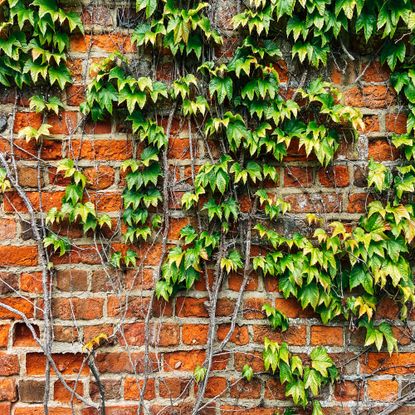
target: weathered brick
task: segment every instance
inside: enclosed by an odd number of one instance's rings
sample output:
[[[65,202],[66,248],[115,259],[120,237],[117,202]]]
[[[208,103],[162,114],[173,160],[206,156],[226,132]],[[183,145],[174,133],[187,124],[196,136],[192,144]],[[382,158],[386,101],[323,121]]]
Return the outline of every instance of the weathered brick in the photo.
[[[39,294],[43,292],[42,279],[42,273],[38,272],[33,272],[35,273],[22,273],[20,276],[20,290],[31,293],[34,293]]]
[[[52,301],[52,311],[55,318],[66,320],[71,320],[74,318],[80,320],[90,320],[102,317],[103,313],[103,309],[104,299],[100,298],[78,298],[54,298]]]
[[[0,378],[0,401],[7,401],[14,402],[17,398],[15,379],[5,378]]]
[[[9,354],[4,352],[0,352],[0,376],[6,376],[15,375],[19,374],[19,365],[18,356],[14,354]]]
[[[83,270],[71,269],[66,270],[60,270],[57,272],[56,281],[57,288],[62,291],[87,291],[88,287],[88,275],[87,271]]]
[[[115,172],[113,168],[109,166],[99,166],[95,167],[85,168],[83,172],[85,174],[88,183],[87,187],[93,190],[102,190],[107,188],[111,186],[114,182],[114,178]]]
[[[7,240],[14,239],[16,235],[16,223],[14,220],[10,219],[1,219],[0,222],[0,240]]]
[[[45,390],[45,381],[29,380],[21,380],[18,385],[19,395],[19,401],[26,403],[39,403],[43,402]]]

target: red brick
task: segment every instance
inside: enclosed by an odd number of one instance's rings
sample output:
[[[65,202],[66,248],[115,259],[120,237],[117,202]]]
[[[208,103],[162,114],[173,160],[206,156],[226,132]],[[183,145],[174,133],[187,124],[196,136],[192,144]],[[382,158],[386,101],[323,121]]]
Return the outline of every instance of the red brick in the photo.
[[[180,231],[186,226],[190,224],[191,224],[191,222],[190,218],[172,218],[170,222],[168,237],[169,240],[178,240],[180,236]]]
[[[164,370],[167,371],[179,370],[182,371],[193,371],[197,365],[202,365],[204,361],[205,357],[205,352],[201,350],[190,350],[192,351],[173,352],[164,354]]]
[[[8,338],[10,330],[10,325],[8,324],[2,324],[4,325],[0,325],[0,348],[6,348],[8,343]]]
[[[20,185],[24,187],[38,187],[39,183],[43,184],[42,176],[40,176],[40,180],[38,180],[38,169],[35,167],[22,166],[18,166],[19,182]]]
[[[1,219],[0,222],[0,240],[9,240],[15,238],[16,234],[16,223],[14,220],[8,219]]]
[[[143,380],[139,380],[135,378],[131,377],[127,377],[124,382],[124,398],[127,400],[139,400],[140,398],[141,391],[144,385]],[[151,400],[155,398],[155,384],[154,379],[148,379],[146,386],[144,395],[144,399]]]
[[[213,376],[208,379],[205,392],[205,396],[208,398],[213,398],[217,396],[223,396],[227,388],[227,382],[225,378],[217,376]]]
[[[15,149],[15,155],[17,159],[30,160],[36,160],[38,156],[38,147],[33,139],[28,143],[23,139],[14,139]],[[62,142],[60,141],[49,139],[44,139],[41,151],[41,158],[45,160],[56,160],[62,158]],[[10,143],[4,139],[0,139],[0,151],[6,152],[10,152]]]
[[[83,339],[84,343],[90,341],[98,336],[98,335],[105,334],[108,338],[113,334],[114,328],[112,324],[99,324],[97,325],[92,325],[84,327],[83,334],[84,334]],[[102,341],[100,345],[106,345],[107,343],[106,341]],[[109,339],[108,344],[111,344],[111,339]]]
[[[17,133],[22,129],[28,126],[30,126],[36,129],[37,129],[41,126],[42,122],[42,118],[41,114],[38,114],[33,112],[29,112],[25,113],[17,112],[15,115],[15,120],[13,128],[14,133]]]
[[[316,345],[337,346],[343,346],[343,327],[313,326],[311,328],[311,345]]]
[[[19,363],[18,356],[2,352],[0,352],[0,376],[8,376],[15,375],[19,374]]]
[[[224,413],[234,413],[240,415],[278,415],[281,413],[276,413],[275,408],[253,407],[236,406],[228,405],[222,405],[220,408],[223,414]]]
[[[126,140],[85,140],[81,142],[77,140],[72,140],[72,148],[73,154],[78,155],[84,159],[92,160],[109,161],[113,160],[117,161],[126,160],[133,156],[131,142]]]
[[[278,379],[270,377],[265,383],[264,394],[264,395],[266,399],[277,400],[284,400],[286,399],[285,394],[285,387],[281,385],[281,384]]]
[[[313,169],[308,167],[292,167],[286,166],[284,170],[284,187],[310,187],[313,182]]]
[[[84,169],[83,173],[85,174],[88,183],[87,187],[93,190],[102,190],[108,188],[114,184],[114,178],[115,172],[113,168],[109,166],[95,166],[97,167],[92,167]]]
[[[249,334],[247,326],[238,326],[236,325],[234,330],[231,336],[229,341],[237,345],[244,345],[248,344],[249,340]],[[217,336],[219,341],[223,341],[228,334],[230,327],[230,323],[225,325],[220,325],[217,330]]]
[[[253,379],[249,382],[245,380],[241,380],[235,383],[235,379],[230,383],[234,385],[230,389],[230,395],[232,398],[243,399],[256,399],[260,398],[261,394],[261,383],[259,379]]]
[[[54,298],[52,301],[52,311],[55,318],[66,320],[71,320],[75,317],[78,320],[89,320],[101,318],[103,315],[103,309],[104,299],[100,298]]]
[[[122,343],[124,342],[130,346],[139,346],[144,345],[145,335],[145,328],[144,323],[141,322],[137,323],[131,323],[123,325],[123,332],[124,330],[123,336],[120,336],[120,340]]]
[[[396,95],[392,89],[392,88],[384,86],[368,86],[361,88],[355,86],[347,90],[344,94],[346,104],[351,106],[358,107],[367,107],[373,109],[387,108],[394,103]]]
[[[336,384],[334,394],[335,399],[339,401],[358,401],[362,399],[364,391],[363,384],[359,385],[359,382],[343,381]]]
[[[81,375],[86,375],[90,372],[87,363],[83,364],[84,356],[81,354],[63,353],[65,354],[54,354],[52,357],[58,369],[62,375],[77,375],[80,371]],[[39,376],[44,376],[45,366],[45,361],[46,359],[43,353],[28,353],[26,356],[26,372],[28,375]]]
[[[262,344],[266,336],[267,337],[272,340],[280,343],[284,341],[291,345],[304,346],[307,342],[307,336],[306,327],[302,325],[295,325],[289,327],[287,331],[283,332],[273,330],[270,326],[266,325],[255,325],[253,328],[254,334],[253,338],[254,342]]]
[[[363,355],[360,360],[362,373],[371,373],[375,370],[378,375],[383,374],[413,374],[414,369],[413,364],[415,360],[415,353],[411,353],[405,352],[395,353],[391,356],[387,353],[378,353],[370,352],[367,356]]]
[[[0,271],[0,294],[12,294],[18,291],[18,277],[15,273],[3,272]]]
[[[38,272],[33,272],[35,273],[22,273],[20,277],[20,288],[22,291],[39,294],[43,292],[42,283],[42,273]]]
[[[234,357],[235,363],[235,370],[242,371],[242,369],[246,364],[250,365],[255,372],[262,372],[264,369],[262,355],[262,353],[256,352],[249,353],[249,354],[241,352],[236,352]]]
[[[189,159],[190,157],[190,147],[189,140],[187,139],[171,138],[169,141],[169,145],[168,158],[171,159],[176,159],[180,160]]]
[[[228,317],[232,315],[234,311],[235,305],[236,300],[225,298],[220,298],[217,303],[216,312],[216,316],[219,317]]]
[[[176,301],[176,315],[179,317],[208,317],[208,313],[206,308],[207,298],[198,298],[182,297],[178,297]]]
[[[243,304],[244,316],[244,318],[249,319],[263,319],[265,315],[262,311],[262,306],[266,303],[266,299],[264,298],[246,298]]]
[[[82,82],[82,81],[85,76],[85,71],[84,64],[85,60],[80,58],[69,58],[66,63],[67,67],[71,73],[72,78],[74,82]]]
[[[44,406],[36,406],[30,405],[32,406],[22,407],[16,407],[14,411],[14,415],[44,415],[45,413],[43,407]],[[48,408],[49,412],[49,415],[72,415],[73,411],[69,408],[51,407]]]
[[[340,194],[332,193],[327,193],[315,192],[306,194],[302,193],[298,194],[288,195],[284,199],[291,204],[292,212],[295,213],[307,213],[311,212],[320,213],[329,213],[340,212],[342,205],[342,199]]]
[[[97,252],[97,248],[94,246],[90,246],[78,245],[80,246],[73,247],[69,253],[61,256],[54,254],[51,258],[52,262],[56,265],[63,264],[77,264],[81,263],[89,265],[97,265],[102,264],[101,255]]]
[[[373,140],[369,141],[368,156],[369,160],[373,158],[376,161],[383,161],[394,160],[399,157],[399,150],[397,149],[385,139],[379,139],[377,140]]]
[[[135,47],[131,44],[131,40],[130,36],[123,35],[119,33],[114,34],[104,34],[84,35],[86,36],[79,35],[71,37],[70,46],[70,50],[73,52],[85,52],[92,48],[92,50],[102,50],[108,52],[113,52],[117,51],[126,52],[135,52]]]
[[[111,379],[102,379],[101,382],[104,389],[105,398],[108,400],[120,400],[121,398],[120,387],[121,389],[121,379],[117,380]],[[100,395],[98,385],[94,382],[90,382],[90,395],[92,400],[96,401],[100,401]]]
[[[326,168],[321,168],[318,173],[319,180],[320,184],[326,187],[344,187],[348,186],[350,182],[349,178],[349,174],[348,167],[344,165],[339,165]]]
[[[67,103],[70,106],[76,106],[78,107],[81,103],[85,101],[85,87],[82,85],[71,85],[66,89]]]
[[[400,310],[398,304],[391,299],[387,298],[382,298],[379,302],[376,308],[375,318],[378,319],[387,319],[394,320],[398,319]]]
[[[86,26],[95,25],[99,25],[107,28],[112,25],[112,18],[110,8],[103,6],[98,6],[94,5],[93,7],[89,6],[83,8],[81,16],[83,25]]]
[[[69,402],[73,401],[76,404],[82,402],[73,396],[73,393],[69,392],[63,385],[60,381],[56,381],[54,385],[54,400],[60,402]],[[66,381],[68,386],[81,396],[83,396],[83,383],[78,381],[79,382],[71,381]]]
[[[4,379],[0,379],[0,401],[8,401],[12,402],[16,400],[17,399],[16,388],[15,380],[6,378]]]
[[[302,310],[300,303],[294,299],[289,299],[277,298],[275,302],[275,307],[287,317],[290,318],[303,318],[312,317],[313,313],[311,309]]]
[[[38,252],[36,246],[0,246],[0,266],[33,266],[37,265],[38,261]]]
[[[126,316],[129,317],[133,317],[141,319],[144,319],[148,310],[149,300],[148,298],[136,297],[130,297],[128,300],[128,306]],[[108,316],[113,317],[118,316],[124,310],[126,306],[125,302],[125,298],[120,299],[119,297],[115,296],[110,296],[108,299],[108,303],[107,307],[108,311]]]
[[[62,111],[58,114],[60,115],[52,114],[48,115],[47,123],[53,127],[50,130],[50,134],[72,134],[77,127],[77,112]]]
[[[239,291],[241,287],[243,280],[243,276],[235,273],[231,273],[228,277],[228,288],[234,291]],[[248,281],[245,288],[245,291],[256,291],[258,288],[258,279],[257,275],[251,275],[248,277]]]
[[[182,328],[182,339],[184,344],[193,345],[202,345],[207,343],[209,325],[189,324],[184,324]]]
[[[10,415],[12,410],[11,407],[11,403],[9,402],[0,402],[0,415]],[[15,414],[17,413],[16,411]]]
[[[179,378],[176,376],[172,378],[159,378],[159,393],[160,397],[165,398],[176,398],[180,397],[184,399],[188,396],[189,392],[189,380],[191,379],[185,378]]]
[[[58,289],[62,291],[87,291],[88,285],[88,279],[87,281],[88,276],[87,271],[83,270],[71,269],[65,270],[58,270],[56,277],[56,284]]]
[[[363,76],[363,80],[366,82],[382,82],[389,81],[390,75],[390,71],[387,67],[386,65],[381,65],[379,61],[373,61],[367,68]]]
[[[27,317],[32,319],[34,311],[34,306],[32,302],[23,298],[10,297],[8,298],[0,298],[0,319],[10,318],[11,319],[22,319],[19,315],[1,306],[2,303],[24,314]]]
[[[130,373],[139,373],[143,371],[145,361],[143,352],[134,352],[129,354],[126,352],[111,352],[109,353],[97,353],[96,359],[97,367],[101,373],[113,373],[118,374],[123,372]],[[150,370],[157,370],[158,366],[159,358],[150,353],[149,360],[150,358],[149,364]]]
[[[399,386],[398,382],[395,380],[383,380],[368,380],[368,395],[369,399],[377,401],[391,401],[397,398]]]
[[[347,212],[352,213],[365,213],[367,209],[368,204],[372,201],[372,197],[366,193],[356,193],[351,195],[350,194],[348,203]]]
[[[363,121],[365,126],[364,130],[359,129],[359,132],[364,132],[365,134],[369,134],[373,132],[379,132],[380,130],[380,126],[379,119],[377,115],[364,115],[363,117]]]
[[[97,134],[110,134],[112,130],[112,125],[111,120],[106,120],[94,122],[87,122],[85,125],[84,129],[86,134],[96,135]]]
[[[407,115],[402,113],[398,113],[400,114],[387,114],[385,117],[385,121],[386,131],[395,133],[400,134],[405,134],[407,130]]]
[[[54,340],[58,342],[65,342],[72,343],[77,341],[78,339],[78,332],[75,327],[70,327],[58,325],[55,325],[53,329],[54,331]]]
[[[9,192],[6,197],[4,201],[4,209],[6,212],[13,213],[16,211],[21,212],[27,212],[27,208],[22,198],[15,192]],[[64,195],[63,191],[50,192],[44,191],[42,194],[42,207],[44,211],[47,211],[54,207],[60,208],[62,204],[62,199]],[[39,209],[39,193],[36,191],[27,191],[26,195],[34,209],[37,210]]]

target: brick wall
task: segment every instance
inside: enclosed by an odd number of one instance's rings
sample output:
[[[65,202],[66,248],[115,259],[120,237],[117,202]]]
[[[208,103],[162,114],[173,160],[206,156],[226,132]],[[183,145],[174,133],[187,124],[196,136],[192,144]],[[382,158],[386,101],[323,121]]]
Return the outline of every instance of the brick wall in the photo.
[[[415,352],[411,337],[412,319],[407,327],[394,327],[402,353],[389,357],[387,353],[362,352],[363,338],[359,330],[350,331],[346,322],[324,327],[313,313],[300,307],[294,300],[284,300],[278,291],[276,281],[252,275],[247,287],[240,316],[226,352],[216,357],[205,395],[213,400],[201,413],[267,415],[281,412],[289,403],[280,384],[269,375],[262,374],[249,383],[239,379],[243,364],[250,363],[256,372],[263,372],[261,353],[264,336],[288,342],[292,351],[306,354],[314,345],[325,345],[341,369],[343,380],[334,387],[323,391],[321,398],[327,414],[375,413],[409,387],[414,374]],[[82,354],[82,345],[100,333],[111,335],[122,320],[123,331],[118,331],[113,344],[105,344],[97,350],[96,363],[105,390],[108,415],[136,414],[143,380],[144,318],[149,304],[154,275],[161,253],[161,242],[142,244],[137,248],[140,255],[148,255],[143,271],[118,272],[104,268],[92,239],[83,237],[81,229],[64,224],[56,230],[71,237],[76,247],[66,256],[53,258],[57,271],[51,282],[53,289],[52,311],[54,331],[53,358],[69,385],[88,400],[99,402],[99,390]],[[120,50],[135,60],[144,75],[150,64],[149,57],[139,55],[130,43],[128,19],[134,19],[134,13],[114,3],[84,2],[83,15],[87,35],[72,37],[68,65],[76,81],[64,94],[66,107],[59,117],[54,116],[46,121],[52,125],[52,137],[46,140],[41,151],[42,207],[44,211],[60,205],[66,182],[56,171],[57,161],[66,157],[77,159],[90,181],[88,194],[99,210],[109,213],[115,224],[119,222],[123,181],[120,164],[134,154],[133,139],[113,120],[86,125],[83,133],[78,126],[81,119],[78,106],[83,100],[84,85],[88,83],[89,66],[112,51]],[[301,226],[305,213],[316,212],[351,223],[357,220],[371,197],[366,190],[365,170],[368,159],[391,162],[398,156],[387,141],[391,133],[405,131],[405,117],[388,82],[389,73],[376,62],[369,63],[364,58],[348,65],[343,72],[334,66],[327,74],[344,92],[345,103],[362,108],[366,128],[357,142],[343,142],[331,167],[323,168],[293,145],[281,166],[279,191],[292,205],[294,215],[283,224],[288,232]],[[153,369],[144,396],[150,414],[190,414],[198,386],[191,382],[193,369],[204,360],[208,329],[206,282],[200,280],[193,291],[179,294],[172,302],[154,301],[150,349]],[[41,335],[43,329],[41,269],[25,206],[15,191],[4,194],[0,218],[0,301],[24,313]],[[42,403],[45,386],[45,358],[20,316],[0,307],[0,415],[43,415]],[[190,220],[178,208],[178,200],[190,175],[190,156],[187,123],[175,118],[169,148],[173,216],[169,236],[170,241],[176,240],[179,230]],[[37,186],[37,147],[15,138],[14,152],[18,160],[20,182],[34,206],[40,208]],[[6,91],[1,93],[0,116],[15,133],[25,126],[40,126],[41,116],[30,112],[27,99],[30,93],[25,91],[18,102],[17,113],[13,114],[13,97]],[[49,413],[53,415],[79,414],[90,415],[99,413],[70,396],[52,371]],[[242,279],[235,274],[227,279],[221,292],[217,314],[217,342],[225,338]],[[220,2],[215,19],[226,40],[218,55],[231,56],[235,41],[230,22],[237,5],[229,0]],[[290,318],[290,328],[283,334],[271,332],[260,307],[266,302],[275,305]],[[298,77],[298,70],[281,62],[281,79],[288,92]],[[378,318],[397,319],[398,309],[391,303],[386,302],[379,307]],[[171,79],[172,66],[167,55],[159,65],[159,79]],[[0,134],[0,150],[10,152],[10,131],[6,127]],[[203,164],[203,147],[195,140],[196,164]],[[415,407],[407,405],[395,413],[403,415],[415,414]],[[114,233],[110,242],[120,247],[120,236]],[[353,80],[366,69],[357,84]]]

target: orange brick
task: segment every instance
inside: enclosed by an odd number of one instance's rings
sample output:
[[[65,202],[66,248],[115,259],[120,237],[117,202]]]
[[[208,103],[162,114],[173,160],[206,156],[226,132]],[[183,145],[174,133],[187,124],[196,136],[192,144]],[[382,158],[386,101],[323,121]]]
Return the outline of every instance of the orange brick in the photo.
[[[73,401],[75,403],[80,403],[81,401],[74,397],[72,393],[67,390],[60,381],[56,381],[54,385],[54,400],[61,402],[69,402]],[[83,383],[78,381],[79,382],[71,381],[66,381],[69,387],[74,390],[81,396],[83,396]]]
[[[10,325],[8,324],[3,324],[5,325],[0,325],[0,348],[6,348],[8,343],[8,337],[10,330]]]
[[[61,354],[54,354],[52,357],[59,371],[64,375],[76,375],[80,372],[82,376],[89,374],[89,368],[87,364],[83,364],[83,360],[84,356],[82,354],[65,353]],[[44,376],[45,364],[45,356],[41,353],[28,353],[26,356],[26,372],[28,375],[39,376]]]
[[[314,326],[311,327],[311,344],[314,345],[340,346],[344,345],[343,344],[343,328],[341,327]]]
[[[193,371],[197,365],[202,365],[204,361],[205,357],[205,352],[200,350],[191,350],[193,351],[173,352],[164,354],[164,370],[167,371],[177,370],[184,371]]]
[[[368,380],[368,396],[371,400],[382,401],[392,401],[397,397],[399,385],[396,380]]]
[[[208,325],[186,324],[182,328],[182,338],[184,344],[195,345],[206,344],[208,336]]]
[[[144,385],[143,381],[132,377],[126,377],[124,384],[124,398],[127,400],[139,400],[140,398],[141,391]],[[144,399],[151,400],[155,398],[155,386],[154,379],[148,379],[146,386],[144,395]]]
[[[407,130],[407,115],[402,113],[398,114],[387,114],[385,118],[385,121],[386,131],[395,133],[400,134],[405,134]]]

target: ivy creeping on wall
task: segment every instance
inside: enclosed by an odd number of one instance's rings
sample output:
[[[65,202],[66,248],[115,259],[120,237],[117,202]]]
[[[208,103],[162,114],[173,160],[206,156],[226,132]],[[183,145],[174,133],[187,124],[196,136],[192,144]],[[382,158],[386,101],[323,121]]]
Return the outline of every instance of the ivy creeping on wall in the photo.
[[[56,85],[63,89],[71,80],[71,75],[65,64],[66,60],[66,54],[69,44],[69,34],[79,31],[84,31],[79,14],[73,11],[66,11],[59,7],[55,1],[43,0],[28,1],[22,0],[13,1],[3,1],[0,5],[0,15],[1,19],[0,28],[0,48],[2,52],[0,56],[0,84],[6,87],[16,86],[20,88],[25,86],[37,85],[43,82],[52,86]]]
[[[30,195],[22,181],[15,150],[1,153],[0,186],[9,204],[15,191],[27,214],[40,262],[42,302],[42,335],[23,312],[0,302],[0,306],[22,318],[45,357],[46,386],[44,393],[44,413],[48,413],[51,376],[57,376],[73,399],[104,414],[107,398],[112,393],[104,381],[114,381],[110,365],[122,362],[125,372],[134,373],[135,396],[128,395],[127,379],[122,379],[124,398],[135,402],[134,412],[149,411],[147,390],[155,381],[154,374],[162,365],[166,372],[181,370],[182,361],[175,361],[174,353],[162,350],[162,362],[157,367],[152,360],[158,351],[153,332],[158,323],[157,305],[161,304],[173,314],[159,323],[170,327],[181,316],[196,317],[179,306],[183,296],[201,289],[206,297],[194,296],[199,308],[205,307],[205,325],[190,342],[181,326],[178,337],[186,344],[184,368],[194,370],[189,384],[197,384],[190,396],[186,414],[201,414],[223,392],[211,393],[219,371],[217,357],[239,352],[235,338],[240,320],[246,317],[245,297],[254,274],[262,278],[261,287],[274,284],[277,302],[257,305],[253,320],[265,317],[271,330],[261,335],[262,350],[249,349],[249,339],[258,338],[254,322],[241,353],[262,357],[260,366],[234,358],[236,383],[263,381],[273,390],[277,379],[290,403],[315,415],[324,414],[324,391],[344,377],[333,353],[319,344],[296,351],[285,339],[292,327],[291,317],[277,305],[291,301],[322,326],[345,325],[352,333],[363,332],[363,347],[369,350],[400,352],[392,320],[378,315],[385,299],[399,310],[400,325],[406,324],[415,298],[413,271],[415,160],[415,74],[412,60],[415,24],[413,1],[317,0],[252,0],[234,6],[231,33],[219,28],[214,19],[223,5],[213,2],[136,0],[135,27],[127,36],[128,51],[106,45],[106,57],[86,56],[94,62],[83,89],[84,101],[72,100],[69,87],[73,80],[65,62],[72,57],[82,66],[84,27],[76,5],[63,6],[51,0],[0,0],[0,84],[15,91],[33,88],[26,110],[36,122],[16,122],[17,94],[8,144],[26,155],[28,146],[33,146],[36,180]],[[336,166],[343,145],[358,146],[365,134],[366,116],[327,76],[329,66],[352,65],[370,50],[370,61],[355,78],[357,83],[376,59],[390,71],[390,84],[408,111],[406,130],[388,137],[401,158],[388,163],[368,159],[367,174],[368,201],[358,215],[341,216],[337,209],[325,212],[323,192],[319,206],[308,210],[296,209],[294,196],[281,191],[292,165],[287,163],[293,151],[321,172]],[[66,364],[57,365],[53,353],[55,316],[59,321],[80,312],[83,320],[98,320],[101,316],[88,306],[83,290],[99,290],[99,271],[107,278],[115,294],[95,301],[109,317],[89,331],[78,327],[81,359],[80,374],[85,364],[93,377],[96,394],[90,399],[77,389],[78,379],[65,380]],[[54,282],[65,264],[93,266],[88,283],[77,282],[81,295],[78,303],[53,308]],[[65,143],[52,159],[53,174],[42,175],[42,155],[49,141]],[[180,164],[174,156],[176,130],[186,131],[188,164]],[[105,353],[113,347],[129,346],[129,339],[137,349],[113,362]],[[238,279],[231,310],[225,315],[219,310],[236,275]],[[66,117],[77,109],[73,130],[58,128],[50,119]],[[93,176],[102,167],[115,174],[106,191]],[[152,274],[132,306],[129,298],[137,292],[137,278],[150,270]],[[92,153],[97,155],[94,173],[82,160]],[[113,135],[110,148],[90,132],[96,130],[98,135]],[[118,201],[99,204],[99,197],[114,192]],[[114,155],[124,135],[130,138],[123,154]],[[167,337],[161,347],[176,345],[174,329]],[[44,198],[45,179],[57,196]],[[222,52],[230,40],[238,44],[230,55]],[[407,399],[382,410],[384,415],[411,400]],[[169,76],[160,72],[160,61],[171,65]],[[141,356],[140,367],[130,368],[136,354]],[[109,328],[107,322],[119,313],[118,322]],[[198,346],[196,358],[191,357],[192,345]],[[107,371],[111,377],[102,379],[100,371]],[[56,283],[57,289],[65,291],[67,285]],[[288,78],[286,68],[298,76]],[[297,178],[296,188],[305,187]],[[94,46],[93,29],[89,41]],[[55,386],[53,398],[60,396]]]

